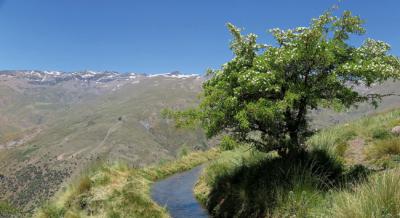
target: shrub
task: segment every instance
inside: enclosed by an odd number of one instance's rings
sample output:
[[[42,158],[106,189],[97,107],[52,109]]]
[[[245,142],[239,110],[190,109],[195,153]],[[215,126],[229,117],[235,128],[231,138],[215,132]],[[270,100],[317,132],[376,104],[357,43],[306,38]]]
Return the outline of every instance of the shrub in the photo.
[[[219,146],[223,151],[232,150],[238,147],[239,145],[232,137],[225,135],[222,139],[219,145]]]

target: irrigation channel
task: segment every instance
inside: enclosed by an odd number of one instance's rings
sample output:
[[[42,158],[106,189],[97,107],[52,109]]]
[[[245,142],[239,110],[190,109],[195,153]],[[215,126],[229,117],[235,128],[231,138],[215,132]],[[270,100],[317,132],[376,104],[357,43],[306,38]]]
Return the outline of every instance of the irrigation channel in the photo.
[[[174,218],[208,218],[209,216],[206,211],[195,198],[193,192],[193,188],[200,175],[203,166],[199,166],[187,171],[176,174],[154,183],[151,192],[152,199],[160,205],[166,207],[170,215]]]

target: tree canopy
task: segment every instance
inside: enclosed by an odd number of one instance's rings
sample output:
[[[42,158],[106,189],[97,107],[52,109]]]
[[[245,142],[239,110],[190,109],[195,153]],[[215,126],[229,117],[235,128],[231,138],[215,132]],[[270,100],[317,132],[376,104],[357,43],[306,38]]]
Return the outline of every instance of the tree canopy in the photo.
[[[368,38],[361,46],[354,46],[348,42],[351,37],[365,34],[364,22],[360,17],[352,15],[351,11],[346,11],[340,16],[336,16],[331,12],[327,12],[312,20],[309,26],[285,30],[277,28],[270,30],[276,42],[272,45],[258,44],[256,34],[242,35],[241,30],[233,25],[228,23],[228,28],[233,37],[230,47],[234,54],[234,58],[217,70],[208,71],[210,77],[203,85],[203,91],[200,105],[196,108],[183,111],[178,111],[173,114],[178,126],[191,124],[196,121],[200,121],[209,138],[222,133],[230,134],[239,141],[247,143],[263,151],[269,151],[276,150],[282,153],[286,153],[303,148],[306,140],[311,134],[307,114],[310,110],[325,107],[346,108],[361,102],[368,102],[376,106],[384,95],[378,94],[372,94],[364,95],[354,90],[354,86],[363,85],[369,87],[373,84],[382,82],[388,79],[398,79],[400,75],[400,62],[399,58],[389,54],[390,45],[384,42]]]

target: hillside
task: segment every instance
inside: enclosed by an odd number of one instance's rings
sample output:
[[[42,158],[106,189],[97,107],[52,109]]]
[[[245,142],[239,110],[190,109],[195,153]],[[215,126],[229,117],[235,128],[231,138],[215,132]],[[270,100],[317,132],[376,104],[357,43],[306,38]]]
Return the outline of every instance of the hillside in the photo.
[[[251,150],[246,146],[238,145],[233,150],[216,149],[212,148],[205,152],[193,152],[181,157],[176,160],[141,168],[132,168],[120,163],[100,163],[91,168],[54,197],[49,204],[44,205],[35,215],[39,218],[56,217],[170,217],[168,208],[180,211],[185,208],[193,209],[193,205],[184,201],[171,207],[156,204],[156,200],[151,198],[150,187],[157,181],[169,175],[188,170],[200,164],[208,162],[195,188],[195,195],[213,217],[354,217],[371,217],[371,213],[378,215],[373,217],[387,217],[400,211],[399,187],[400,175],[398,168],[400,151],[399,146],[400,137],[391,133],[391,128],[400,124],[400,109],[370,116],[348,123],[327,128],[314,135],[308,142],[308,152],[291,162],[275,153],[265,153]],[[169,192],[183,195],[181,188],[176,187]],[[364,142],[360,147],[353,142],[362,140]],[[392,153],[396,148],[398,153]],[[391,147],[389,142],[394,142]],[[359,152],[355,156],[354,151]],[[171,197],[171,201],[177,200]]]
[[[200,149],[209,147],[201,131],[192,131],[176,130],[169,121],[160,118],[160,110],[166,107],[186,107],[196,103],[202,79],[195,77],[184,77],[173,74],[161,76],[127,75],[115,78],[108,74],[102,75],[109,78],[103,82],[87,78],[81,79],[49,80],[58,82],[49,82],[27,79],[26,74],[6,74],[2,73],[0,87],[8,92],[1,92],[1,116],[2,122],[0,162],[1,175],[0,184],[0,196],[14,205],[29,211],[53,194],[61,184],[92,161],[100,158],[126,160],[130,165],[139,166],[174,158],[180,146],[186,144],[189,148]],[[93,77],[99,75],[93,73]]]
[[[126,161],[131,166],[142,166],[175,158],[182,145],[195,150],[208,148],[214,142],[207,141],[201,130],[177,130],[173,123],[160,117],[160,111],[165,108],[186,108],[196,104],[198,95],[204,78],[193,75],[182,75],[175,73],[149,76],[135,73],[121,74],[114,72],[93,72],[89,71],[72,73],[29,71],[1,71],[0,77],[0,200],[6,200],[13,205],[27,211],[31,211],[52,195],[89,164],[99,159]],[[372,113],[400,106],[399,97],[394,96],[384,99],[382,106],[375,110],[369,106],[361,105],[358,109],[340,113],[324,110],[312,113],[316,118],[315,126],[322,127],[349,120]],[[373,89],[382,93],[395,92],[399,83],[388,82],[383,85],[376,85]],[[364,92],[372,91],[359,89]]]
[[[376,217],[396,217],[400,211],[400,173],[399,169],[400,145],[400,135],[391,132],[392,128],[400,125],[400,109],[365,117],[358,120],[324,129],[310,138],[307,144],[307,151],[290,160],[272,153],[264,153],[256,151],[251,151],[245,146],[224,152],[221,157],[212,162],[207,166],[195,188],[196,195],[213,217],[334,217],[353,218]]]

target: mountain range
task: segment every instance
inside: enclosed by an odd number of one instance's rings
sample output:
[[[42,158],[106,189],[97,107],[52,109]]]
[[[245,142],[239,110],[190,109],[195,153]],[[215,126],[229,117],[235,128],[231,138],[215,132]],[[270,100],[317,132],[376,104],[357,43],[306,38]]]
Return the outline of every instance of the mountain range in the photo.
[[[181,109],[197,105],[202,83],[207,79],[198,75],[187,75],[177,72],[150,75],[134,73],[121,73],[109,71],[101,72],[88,71],[76,72],[42,71],[22,70],[24,71],[0,71],[0,200],[6,200],[13,205],[29,212],[50,198],[57,191],[96,160],[111,161],[119,160],[138,167],[176,158],[182,146],[188,149],[205,149],[215,144],[215,140],[207,140],[201,129],[176,129],[172,121],[161,117],[160,111],[165,108]],[[383,99],[378,109],[363,103],[357,108],[340,112],[324,109],[311,112],[316,128],[321,128],[335,123],[344,122],[373,113],[400,107],[400,97],[394,95]],[[400,92],[400,83],[388,81],[383,84],[377,84],[368,89],[361,86],[356,87],[358,91],[365,93],[393,93]]]
[[[157,75],[123,74],[112,72],[94,72],[90,71],[71,73],[31,71],[1,71],[0,77],[0,200],[7,200],[12,204],[25,210],[30,211],[52,195],[70,178],[92,162],[100,158],[110,160],[122,160],[134,166],[140,166],[174,158],[183,144],[192,149],[202,149],[210,146],[201,130],[176,130],[172,122],[161,118],[160,111],[164,108],[182,108],[195,105],[198,100],[197,96],[201,89],[202,78],[196,75],[182,75],[177,72]]]

